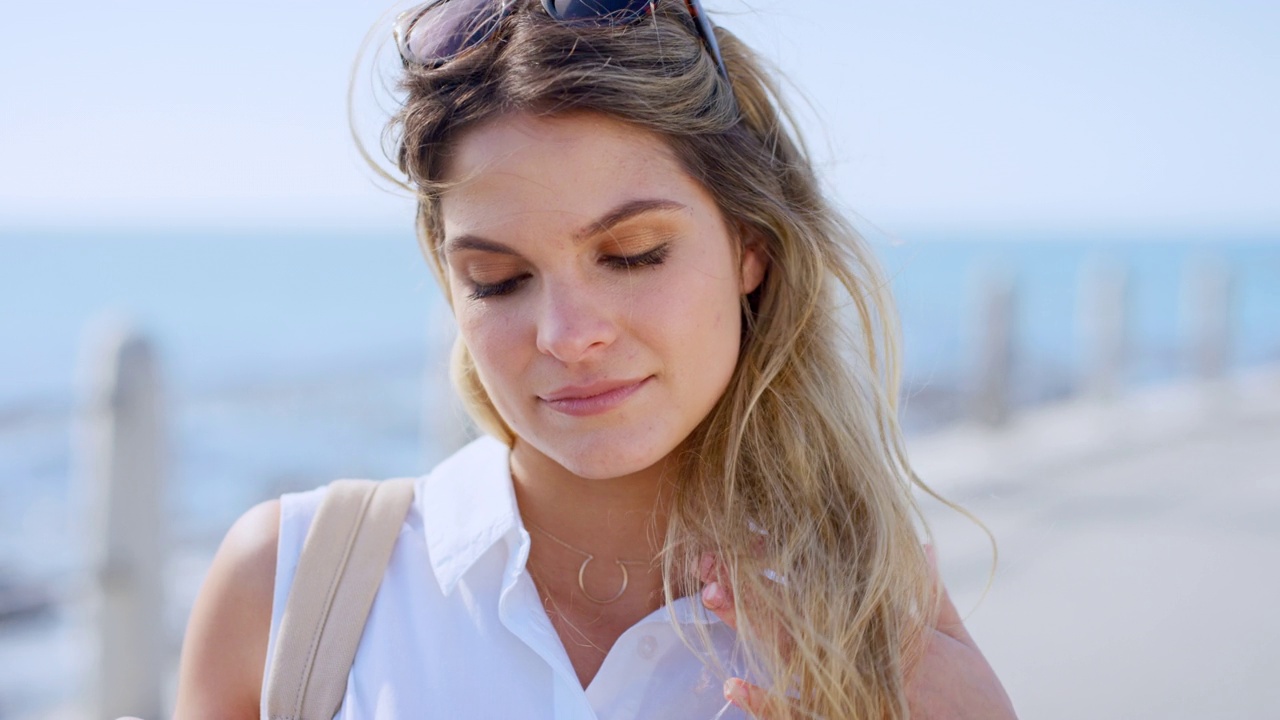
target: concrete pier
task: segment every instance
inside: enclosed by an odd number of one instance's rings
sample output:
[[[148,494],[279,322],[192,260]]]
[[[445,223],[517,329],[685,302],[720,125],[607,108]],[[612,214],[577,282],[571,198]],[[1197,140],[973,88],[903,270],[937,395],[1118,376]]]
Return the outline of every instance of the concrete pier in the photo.
[[[1004,681],[1020,717],[1050,720],[1280,718],[1280,507],[1280,369],[1235,377],[1224,383],[1193,383],[1137,392],[1111,403],[1076,402],[1030,410],[1002,430],[973,426],[958,427],[908,443],[919,474],[937,490],[978,515],[997,537],[1000,563],[984,598],[992,557],[985,536],[968,520],[934,502],[927,505],[945,579],[971,632]]]
[[[1244,374],[1124,392],[1103,402],[1087,399],[1020,410],[999,428],[977,421],[911,439],[907,444],[918,473],[937,490],[976,513],[996,535],[1001,556],[993,582],[983,598],[991,565],[990,547],[981,531],[965,518],[933,501],[922,501],[933,528],[944,577],[973,635],[999,673],[1024,720],[1194,719],[1229,718],[1271,720],[1280,713],[1280,545],[1280,366]],[[97,666],[83,634],[55,617],[0,633],[0,701],[0,718],[15,720],[76,720],[97,718],[79,698]],[[184,617],[213,549],[190,547],[170,565],[167,598]],[[169,671],[177,663],[172,651],[164,660]]]

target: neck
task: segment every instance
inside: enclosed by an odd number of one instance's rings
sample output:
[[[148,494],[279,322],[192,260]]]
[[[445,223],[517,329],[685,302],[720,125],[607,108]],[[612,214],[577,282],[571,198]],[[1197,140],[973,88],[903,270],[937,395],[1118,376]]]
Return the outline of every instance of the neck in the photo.
[[[578,582],[586,553],[594,558],[583,574],[586,589],[596,598],[613,598],[623,581],[617,560],[627,563],[626,590],[616,602],[594,608],[642,617],[662,604],[661,573],[655,562],[666,530],[666,509],[669,498],[663,463],[626,476],[604,479],[581,478],[517,439],[510,460],[518,507],[533,540],[529,566],[546,593],[559,602],[573,601],[574,606],[592,607],[592,603],[584,597]]]
[[[511,456],[511,469],[519,509],[526,522],[545,528],[560,538],[601,558],[652,559],[660,548],[662,535],[665,531],[666,507],[670,494],[663,479],[664,464],[660,463],[635,473],[609,479],[591,479],[578,476],[518,440]]]

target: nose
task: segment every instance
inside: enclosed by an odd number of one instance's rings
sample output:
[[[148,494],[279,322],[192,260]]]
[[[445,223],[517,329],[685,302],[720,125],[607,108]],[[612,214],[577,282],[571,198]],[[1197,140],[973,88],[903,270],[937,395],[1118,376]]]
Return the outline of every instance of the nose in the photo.
[[[537,346],[540,351],[565,363],[575,363],[587,360],[608,346],[618,337],[618,327],[605,293],[595,292],[584,284],[561,284],[546,289],[541,300],[541,307],[537,322]]]

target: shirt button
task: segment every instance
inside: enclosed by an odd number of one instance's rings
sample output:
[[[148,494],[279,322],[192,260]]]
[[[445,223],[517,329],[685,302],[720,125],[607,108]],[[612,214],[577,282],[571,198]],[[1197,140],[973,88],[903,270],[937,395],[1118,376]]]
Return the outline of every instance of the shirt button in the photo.
[[[652,659],[657,650],[657,640],[651,635],[645,635],[641,640],[639,644],[638,653],[640,657],[646,660]]]

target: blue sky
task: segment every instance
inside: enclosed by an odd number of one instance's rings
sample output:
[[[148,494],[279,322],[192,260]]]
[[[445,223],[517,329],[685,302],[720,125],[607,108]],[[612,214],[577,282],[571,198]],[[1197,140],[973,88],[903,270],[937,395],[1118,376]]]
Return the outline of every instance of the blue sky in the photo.
[[[1280,79],[1280,4],[1258,0],[1178,1],[911,2],[707,0],[715,20],[742,35],[783,68],[809,104],[798,104],[803,126],[840,203],[890,234],[918,227],[1280,234]],[[388,6],[374,0],[189,3],[130,0],[114,3],[73,2],[10,4],[0,31],[0,227],[138,227],[387,229],[408,227],[409,202],[381,188],[351,149],[344,109],[347,74],[362,37]],[[366,130],[377,131],[373,113],[364,113]]]

